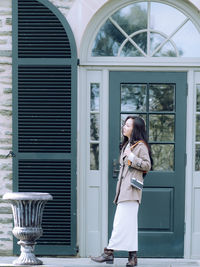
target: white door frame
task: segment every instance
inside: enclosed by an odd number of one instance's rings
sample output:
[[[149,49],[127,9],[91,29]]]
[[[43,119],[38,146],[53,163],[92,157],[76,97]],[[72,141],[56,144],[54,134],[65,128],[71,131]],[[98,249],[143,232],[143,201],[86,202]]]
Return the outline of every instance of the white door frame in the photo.
[[[124,71],[175,71],[173,72],[183,71],[187,72],[188,86],[187,109],[186,147],[187,159],[185,183],[185,223],[184,254],[184,258],[191,258],[191,252],[192,224],[192,208],[194,200],[192,196],[193,188],[193,176],[194,154],[193,148],[194,144],[194,110],[190,107],[194,107],[194,74],[196,70],[200,72],[200,68],[168,67],[162,67],[162,69],[154,66],[148,67],[109,67],[79,66],[79,83],[78,96],[79,100],[78,123],[78,152],[79,156],[78,165],[78,187],[79,231],[79,238],[80,256],[84,257],[92,255],[91,253],[99,254],[107,244],[108,234],[107,224],[108,222],[108,161],[108,117],[109,101],[108,97],[109,87],[109,71],[113,70]],[[89,143],[89,130],[88,107],[89,105],[87,96],[89,88],[88,86],[87,75],[88,71],[92,77],[92,73],[101,72],[101,115],[101,128],[100,133],[101,137],[100,150],[101,169],[99,175],[99,184],[89,186],[88,181],[91,176],[87,167],[89,164],[89,155],[88,151]],[[93,214],[90,213],[86,196],[89,194],[89,187],[94,188],[96,185],[99,189],[98,194],[97,212],[99,219],[98,232],[99,230],[99,237],[98,244],[90,243],[93,241],[87,239],[86,233],[88,233],[87,225],[92,219]]]

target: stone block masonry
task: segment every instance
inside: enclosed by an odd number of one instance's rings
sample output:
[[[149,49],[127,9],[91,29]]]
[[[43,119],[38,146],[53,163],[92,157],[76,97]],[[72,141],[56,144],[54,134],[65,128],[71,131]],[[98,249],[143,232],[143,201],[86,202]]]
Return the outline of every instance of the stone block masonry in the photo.
[[[12,93],[13,89],[12,86],[12,0],[0,0],[0,175],[0,222],[0,255],[13,255],[13,239],[12,232],[13,224],[12,213],[10,205],[3,202],[2,197],[4,193],[12,191],[12,158],[6,157],[12,148]],[[65,17],[73,4],[74,0],[50,0],[61,12]]]
[[[12,213],[10,205],[3,202],[2,197],[4,193],[12,191],[12,159],[6,157],[6,156],[12,148],[12,56],[12,17],[11,0],[1,0],[0,3],[0,175],[0,219],[0,255],[12,255],[13,251],[12,232]]]

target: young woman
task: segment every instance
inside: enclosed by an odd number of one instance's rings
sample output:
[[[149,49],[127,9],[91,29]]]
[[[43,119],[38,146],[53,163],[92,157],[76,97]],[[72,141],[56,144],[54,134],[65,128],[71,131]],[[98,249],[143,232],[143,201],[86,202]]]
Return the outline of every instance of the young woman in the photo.
[[[120,169],[114,202],[117,206],[113,224],[113,230],[108,246],[104,249],[104,253],[100,256],[90,258],[94,261],[99,262],[113,263],[114,257],[113,250],[128,251],[129,255],[127,266],[137,266],[138,237],[138,209],[142,196],[142,190],[132,186],[130,182],[132,177],[143,183],[143,177],[151,168],[151,153],[146,133],[144,120],[139,117],[128,116],[122,129],[122,133],[124,138],[121,148],[120,163]]]

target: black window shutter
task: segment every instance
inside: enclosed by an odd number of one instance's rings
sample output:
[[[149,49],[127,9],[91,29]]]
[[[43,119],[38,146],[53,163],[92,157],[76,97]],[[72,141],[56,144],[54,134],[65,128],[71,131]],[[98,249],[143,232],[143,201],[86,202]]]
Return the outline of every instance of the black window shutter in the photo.
[[[13,0],[13,151],[15,155],[13,159],[13,191],[30,192],[47,192],[53,195],[53,201],[49,201],[45,208],[43,216],[43,235],[37,242],[36,251],[37,255],[76,255],[76,136],[77,114],[77,90],[76,86],[77,72],[77,61],[75,41],[71,30],[64,16],[47,0]],[[19,253],[19,247],[14,239],[14,254]]]

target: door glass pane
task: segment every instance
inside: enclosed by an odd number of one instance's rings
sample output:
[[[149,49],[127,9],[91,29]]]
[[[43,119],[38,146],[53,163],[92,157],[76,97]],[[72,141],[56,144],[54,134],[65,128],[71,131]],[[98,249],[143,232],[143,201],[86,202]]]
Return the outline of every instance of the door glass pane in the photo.
[[[164,46],[153,55],[155,57],[176,57],[178,56],[176,51],[174,47],[173,46],[169,40]]]
[[[100,84],[98,83],[91,83],[90,88],[90,105],[91,111],[99,111],[99,90]]]
[[[147,53],[147,32],[143,32],[141,33],[136,35],[132,38],[135,43],[146,53]]]
[[[200,114],[197,114],[196,117],[196,141],[200,141]]]
[[[90,114],[90,136],[91,140],[99,140],[99,120],[100,118],[99,113],[97,114]]]
[[[199,112],[200,112],[200,84],[198,84],[196,88],[197,92],[196,90],[196,100],[197,98],[196,103],[196,111]]]
[[[157,30],[167,34],[169,35],[170,34],[183,22],[186,17],[185,15],[178,10],[168,5],[163,4],[159,3],[152,2],[151,5],[150,21],[150,25],[151,29]]]
[[[144,119],[146,125],[146,116],[147,118],[146,114],[121,114],[121,128],[124,124],[125,120],[128,116],[138,116]]]
[[[90,170],[99,170],[99,144],[90,144]]]
[[[107,20],[105,24],[102,26],[97,35],[93,45],[92,52],[92,56],[117,56],[118,52],[118,50],[121,44],[125,39],[124,35],[109,21],[111,20]]]
[[[200,171],[200,144],[196,144],[196,148],[195,153],[196,151],[195,155],[196,153],[195,158],[195,171]]]
[[[199,57],[200,55],[200,48],[199,50],[200,44],[200,35],[199,33],[191,21],[188,21],[172,38],[172,39],[176,44],[178,48],[180,55],[180,56],[187,57]],[[187,39],[186,37],[187,35]]]
[[[174,115],[150,115],[149,118],[149,140],[152,141],[174,141]]]
[[[142,84],[121,84],[121,111],[127,111],[131,112],[138,111],[146,111],[146,102],[147,86]]]
[[[144,29],[148,28],[147,27],[147,3],[143,3],[132,4],[125,7],[116,12],[111,16],[128,35],[129,35],[136,31]]]
[[[151,146],[153,161],[154,159],[153,170],[156,171],[173,171],[174,169],[174,145],[172,144],[152,144]]]
[[[174,101],[175,103],[175,86],[172,84],[152,84],[150,85],[149,94],[149,110],[152,111],[174,111],[175,106]]]

